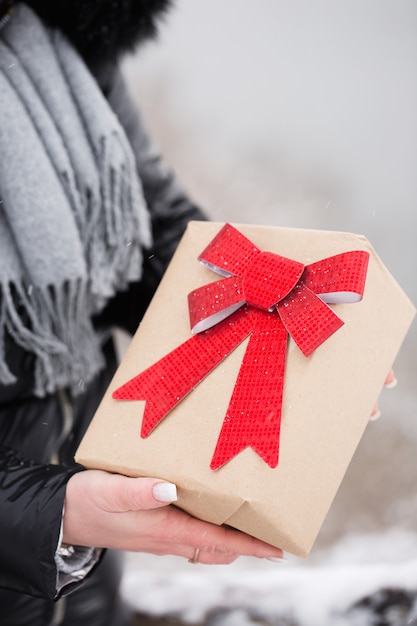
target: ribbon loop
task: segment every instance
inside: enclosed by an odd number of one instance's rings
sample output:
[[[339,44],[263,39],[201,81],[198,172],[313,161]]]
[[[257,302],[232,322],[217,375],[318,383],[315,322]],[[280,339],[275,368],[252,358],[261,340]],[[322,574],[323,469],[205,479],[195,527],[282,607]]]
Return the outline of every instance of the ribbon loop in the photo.
[[[245,301],[243,291],[242,278],[232,276],[203,286],[193,291],[188,294],[188,300],[190,323],[192,333],[198,333],[207,330],[227,317],[244,305]]]
[[[359,302],[362,298],[364,291],[369,257],[369,253],[365,251],[357,250],[353,252],[344,252],[321,260],[306,266],[302,279],[303,283],[319,296],[327,303],[348,303]]]
[[[207,246],[198,258],[200,262],[213,271],[221,275],[226,276],[234,275],[237,276],[243,276],[255,257],[262,251],[239,231],[229,224],[225,225]]]

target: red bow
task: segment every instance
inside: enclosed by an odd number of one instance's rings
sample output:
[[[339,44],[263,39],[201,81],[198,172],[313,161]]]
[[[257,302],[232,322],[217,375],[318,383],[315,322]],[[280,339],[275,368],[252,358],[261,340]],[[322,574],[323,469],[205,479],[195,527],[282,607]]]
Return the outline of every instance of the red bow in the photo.
[[[210,466],[216,470],[248,446],[253,448],[270,467],[277,467],[287,339],[289,333],[305,356],[310,354],[344,324],[327,303],[356,302],[363,297],[369,254],[365,251],[345,252],[308,265],[268,252],[263,252],[231,225],[226,224],[198,258],[202,263],[225,278],[199,288],[189,294],[189,307],[192,332],[196,334],[146,370],[113,392],[113,398],[121,400],[146,400],[141,436],[146,438],[162,419],[208,374],[246,338],[250,337]]]

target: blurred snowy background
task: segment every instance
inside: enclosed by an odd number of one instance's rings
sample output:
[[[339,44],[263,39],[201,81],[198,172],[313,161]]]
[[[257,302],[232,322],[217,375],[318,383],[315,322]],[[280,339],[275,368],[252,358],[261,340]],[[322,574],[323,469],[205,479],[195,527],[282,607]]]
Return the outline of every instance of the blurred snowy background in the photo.
[[[179,0],[161,30],[159,42],[149,44],[126,62],[126,75],[155,141],[191,196],[216,220],[351,231],[366,235],[404,290],[417,304],[417,215],[417,4],[416,0]],[[306,562],[290,558],[287,568],[243,559],[229,568],[194,567],[178,559],[128,555],[123,591],[139,612],[222,626],[264,623],[309,626],[387,624],[395,626],[417,623],[412,607],[417,589],[417,384],[417,330],[414,324],[395,365],[399,385],[393,390],[384,390],[380,400],[381,420],[371,423],[347,473],[311,556]],[[404,592],[380,611],[381,621],[369,621],[371,603],[347,610],[364,595],[386,587]]]

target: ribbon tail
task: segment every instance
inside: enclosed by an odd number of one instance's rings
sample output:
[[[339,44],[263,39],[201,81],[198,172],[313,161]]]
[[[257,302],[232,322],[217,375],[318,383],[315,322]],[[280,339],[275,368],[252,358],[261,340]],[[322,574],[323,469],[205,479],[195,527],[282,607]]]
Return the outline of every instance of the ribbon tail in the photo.
[[[271,314],[260,310],[252,310],[252,318],[256,320],[242,363],[212,459],[210,467],[214,470],[218,469],[247,447],[251,447],[271,468],[278,466],[280,432],[286,356],[287,333],[278,316],[271,319]]]
[[[214,328],[192,337],[144,371],[131,379],[113,392],[112,397],[117,400],[127,400],[146,401],[145,409],[142,421],[141,434],[143,438],[147,437],[165,416],[209,374],[218,364],[246,338],[250,331],[248,311],[246,307],[236,313],[232,320],[225,320]]]

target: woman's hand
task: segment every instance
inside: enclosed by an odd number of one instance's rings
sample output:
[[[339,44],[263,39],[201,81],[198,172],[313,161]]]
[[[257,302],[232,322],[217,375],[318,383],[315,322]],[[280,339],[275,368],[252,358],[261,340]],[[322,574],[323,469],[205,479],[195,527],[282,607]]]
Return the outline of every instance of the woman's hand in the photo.
[[[175,555],[192,559],[199,548],[198,560],[202,563],[219,564],[229,564],[242,554],[275,560],[282,559],[282,551],[239,531],[219,526],[198,520],[169,504],[177,499],[175,485],[151,478],[131,478],[98,470],[86,470],[73,475],[67,484],[63,530],[63,541],[67,544],[108,548],[151,553],[159,555]]]

